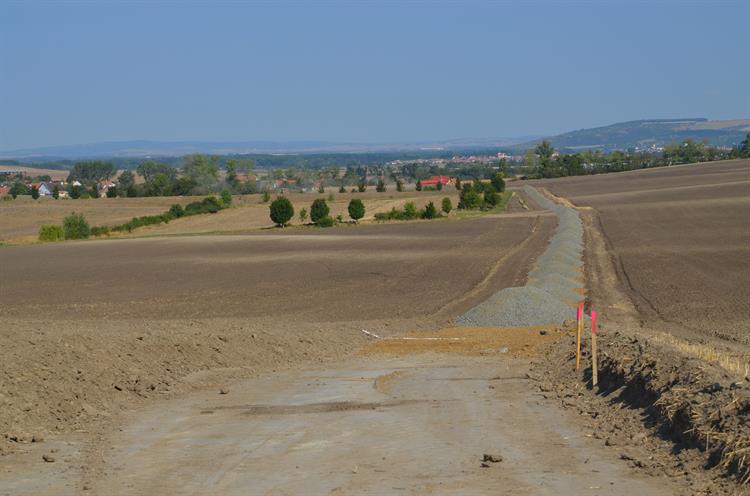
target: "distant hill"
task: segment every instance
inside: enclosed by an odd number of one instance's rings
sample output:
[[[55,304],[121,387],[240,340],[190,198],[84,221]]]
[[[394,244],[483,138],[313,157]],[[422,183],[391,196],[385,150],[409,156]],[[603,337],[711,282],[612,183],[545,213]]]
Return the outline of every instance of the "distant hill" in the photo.
[[[688,118],[686,119],[661,119],[641,120],[618,123],[602,127],[577,130],[546,138],[557,149],[571,151],[590,149],[598,149],[609,151],[617,149],[624,150],[632,148],[645,149],[652,147],[662,147],[669,143],[692,139],[699,141],[706,139],[714,146],[734,146],[743,140],[750,127],[750,119],[713,121],[703,118]],[[542,140],[533,140],[514,147],[523,150],[535,147]]]
[[[539,135],[514,138],[472,138],[427,142],[375,143],[343,143],[316,141],[289,141],[285,142],[263,141],[216,142],[200,141],[151,141],[147,140],[106,142],[87,144],[55,146],[10,150],[0,150],[0,159],[7,159],[43,161],[102,158],[114,158],[176,157],[194,153],[202,153],[223,155],[234,154],[301,154],[324,153],[353,153],[450,150],[468,150],[500,148],[537,138]]]

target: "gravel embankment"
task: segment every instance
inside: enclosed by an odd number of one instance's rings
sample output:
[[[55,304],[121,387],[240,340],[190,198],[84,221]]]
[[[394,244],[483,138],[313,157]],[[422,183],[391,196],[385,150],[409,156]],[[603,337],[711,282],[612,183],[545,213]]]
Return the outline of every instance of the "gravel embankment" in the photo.
[[[468,326],[522,327],[561,323],[568,319],[575,318],[575,304],[583,298],[581,294],[583,270],[583,226],[578,214],[574,209],[559,205],[546,198],[531,186],[526,186],[524,192],[543,208],[554,211],[558,218],[558,226],[546,250],[538,259],[534,269],[530,272],[527,284],[522,287],[506,288],[498,292],[457,319],[458,324]]]

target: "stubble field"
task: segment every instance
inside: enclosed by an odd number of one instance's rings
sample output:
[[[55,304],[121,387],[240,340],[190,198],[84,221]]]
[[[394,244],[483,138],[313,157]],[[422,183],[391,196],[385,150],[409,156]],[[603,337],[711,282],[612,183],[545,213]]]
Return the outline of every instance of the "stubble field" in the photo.
[[[35,201],[28,197],[20,197],[15,200],[0,202],[0,242],[14,243],[35,243],[41,224],[61,224],[64,217],[74,211],[83,213],[90,225],[114,225],[123,223],[135,217],[165,213],[173,203],[184,205],[203,197],[164,197],[93,199],[80,200],[42,198]],[[233,208],[223,210],[213,215],[203,215],[175,220],[166,225],[152,226],[136,230],[132,235],[137,236],[153,234],[186,234],[220,232],[241,232],[272,226],[267,203],[262,202],[260,194],[250,195],[236,195],[233,200]],[[400,208],[408,201],[413,201],[419,209],[432,200],[439,210],[442,198],[449,197],[455,207],[459,198],[456,189],[451,187],[442,192],[388,191],[379,194],[373,190],[362,193],[339,193],[332,190],[322,194],[309,194],[294,193],[285,195],[294,203],[295,216],[291,224],[299,224],[298,212],[302,208],[309,210],[314,198],[327,198],[333,193],[334,200],[329,202],[332,217],[341,214],[344,220],[348,219],[347,205],[352,198],[362,198],[366,208],[365,220],[373,219],[374,213],[388,211],[393,207]]]

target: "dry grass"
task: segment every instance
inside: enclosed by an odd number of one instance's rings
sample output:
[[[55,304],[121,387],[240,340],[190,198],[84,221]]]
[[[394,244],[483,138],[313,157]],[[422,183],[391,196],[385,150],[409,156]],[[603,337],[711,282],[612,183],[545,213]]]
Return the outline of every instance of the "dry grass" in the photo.
[[[17,200],[0,202],[0,241],[16,244],[32,243],[36,241],[39,228],[42,224],[61,224],[64,217],[73,211],[82,212],[91,225],[113,225],[126,222],[134,217],[164,213],[173,203],[186,204],[200,199],[200,197],[165,197],[70,200],[55,200],[47,197],[36,201],[20,196]],[[138,236],[154,234],[184,234],[230,232],[239,232],[273,226],[269,216],[268,204],[263,202],[260,195],[236,195],[232,208],[224,210],[214,215],[203,215],[179,219],[165,225],[153,226],[136,230],[130,236]],[[332,216],[341,215],[344,219],[348,219],[347,207],[350,200],[355,197],[363,200],[366,208],[365,220],[372,219],[375,213],[387,211],[394,207],[400,208],[408,201],[413,201],[419,209],[432,200],[439,210],[442,198],[450,197],[455,207],[458,201],[458,193],[453,187],[444,192],[389,192],[341,193],[308,194],[293,193],[286,195],[294,205],[296,212],[291,224],[299,224],[298,215],[301,208],[309,209],[313,199],[320,197],[326,198],[333,194],[334,200],[329,203]]]

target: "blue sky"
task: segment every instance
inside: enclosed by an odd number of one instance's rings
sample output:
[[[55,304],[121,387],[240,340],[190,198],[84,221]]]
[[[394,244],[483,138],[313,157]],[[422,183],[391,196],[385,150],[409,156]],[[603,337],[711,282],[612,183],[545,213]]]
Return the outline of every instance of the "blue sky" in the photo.
[[[387,142],[547,134],[635,119],[677,117],[750,118],[750,0],[690,2],[358,2],[295,3],[249,2],[44,2],[0,3],[0,149],[135,139],[172,140],[309,140]]]

